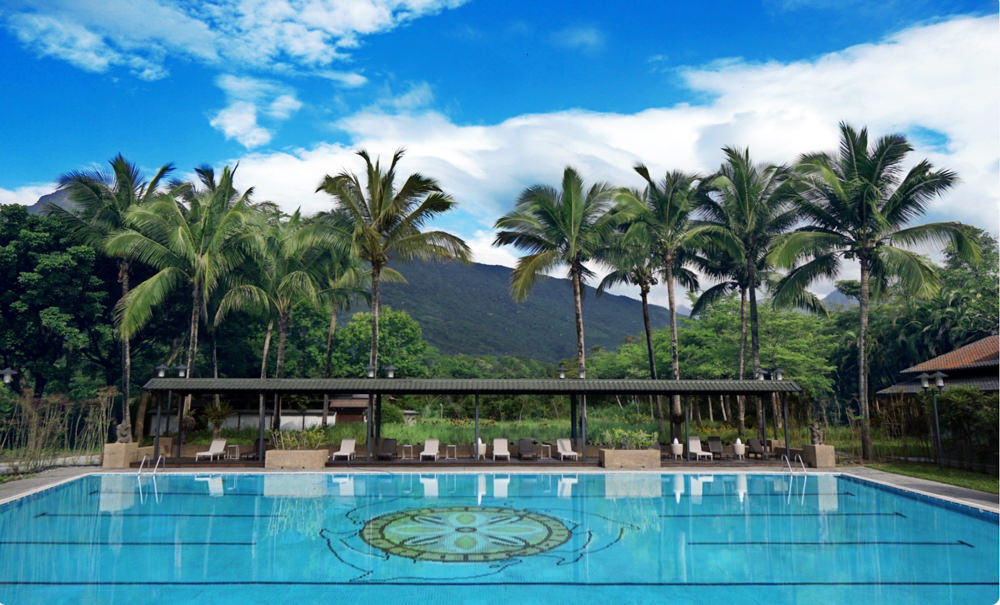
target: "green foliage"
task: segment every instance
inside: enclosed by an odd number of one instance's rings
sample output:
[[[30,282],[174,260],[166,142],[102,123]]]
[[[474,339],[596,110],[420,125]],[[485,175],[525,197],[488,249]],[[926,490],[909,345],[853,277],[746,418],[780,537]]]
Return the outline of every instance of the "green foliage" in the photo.
[[[428,377],[427,356],[430,352],[428,346],[422,337],[420,326],[404,311],[394,311],[387,307],[381,312],[379,335],[381,354],[381,368],[391,365],[397,366],[396,375],[402,377]],[[331,367],[331,375],[340,377],[349,376],[362,377],[366,375],[365,367],[369,364],[369,350],[371,339],[371,313],[357,313],[348,324],[338,330],[334,339]]]
[[[284,450],[307,449],[318,449],[327,441],[327,435],[325,429],[320,426],[315,426],[302,431],[271,431],[271,440],[276,449]]]
[[[600,447],[619,449],[647,449],[658,443],[658,433],[654,432],[650,433],[640,430],[630,430],[617,428],[603,430],[599,435],[598,438],[593,440],[594,444]]]
[[[223,402],[217,407],[213,405],[205,408],[204,415],[209,423],[217,430],[221,429],[222,424],[228,417],[232,415],[233,411],[230,405],[226,402]]]
[[[887,472],[910,476],[994,494],[1000,493],[1000,483],[995,473],[986,474],[947,468],[939,469],[936,465],[900,462],[872,464],[869,467]]]

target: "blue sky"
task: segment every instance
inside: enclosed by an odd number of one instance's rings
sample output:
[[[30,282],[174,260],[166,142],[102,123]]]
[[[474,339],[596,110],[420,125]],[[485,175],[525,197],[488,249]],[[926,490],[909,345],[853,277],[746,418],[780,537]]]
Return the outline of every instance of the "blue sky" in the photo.
[[[655,170],[678,169],[707,172],[719,166],[721,145],[748,146],[759,161],[787,162],[804,152],[834,148],[841,119],[877,133],[905,132],[918,150],[912,155],[958,171],[964,184],[930,208],[929,220],[962,220],[997,232],[1000,54],[996,2],[794,0],[608,3],[604,2],[415,0],[7,0],[0,9],[0,137],[0,202],[31,203],[67,171],[101,166],[119,151],[151,172],[170,161],[184,177],[197,165],[238,163],[241,186],[255,186],[259,197],[313,213],[329,203],[312,191],[324,174],[360,168],[351,152],[361,146],[384,156],[405,145],[404,172],[420,171],[437,178],[461,206],[439,225],[469,239],[480,261],[510,265],[515,252],[490,248],[491,226],[526,185],[558,182],[563,166],[574,165],[589,179],[638,186],[630,165],[640,160]]]

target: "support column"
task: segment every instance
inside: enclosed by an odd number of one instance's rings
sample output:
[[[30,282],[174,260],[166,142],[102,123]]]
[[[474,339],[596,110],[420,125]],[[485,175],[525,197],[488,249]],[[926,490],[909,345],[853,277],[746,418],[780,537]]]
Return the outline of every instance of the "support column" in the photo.
[[[790,444],[788,434],[788,412],[787,395],[781,395],[783,413],[784,423],[784,432],[786,455],[789,459],[789,465],[790,463]]]
[[[264,445],[265,423],[265,407],[264,396],[261,392],[259,395],[259,407],[258,430],[257,453],[259,462],[263,464],[265,452]]]
[[[580,439],[581,445],[580,456],[582,460],[586,457],[587,433],[587,414],[586,395],[582,394],[580,399],[581,403],[580,416]]]
[[[576,395],[572,394],[570,396],[570,413],[571,435],[571,440],[576,442],[577,436],[577,415],[576,411],[577,403]]]
[[[376,444],[380,440],[381,436],[382,412],[382,394],[380,393],[376,395],[375,412],[375,440]]]
[[[686,459],[690,462],[689,437],[690,411],[689,396],[683,396],[683,401],[685,420],[684,450],[686,453]]]
[[[474,446],[473,451],[475,459],[478,463],[480,459],[478,449],[480,437],[479,428],[479,394],[475,392],[474,397],[475,408],[474,432]]]
[[[158,392],[157,395],[156,429],[156,433],[154,437],[154,461],[158,459],[159,454],[160,434],[162,432],[161,421],[162,394]],[[169,404],[169,391],[168,392],[168,406]]]
[[[366,457],[369,462],[372,458],[372,449],[373,433],[372,429],[373,425],[374,399],[374,394],[370,392],[368,396],[368,402],[366,420]]]

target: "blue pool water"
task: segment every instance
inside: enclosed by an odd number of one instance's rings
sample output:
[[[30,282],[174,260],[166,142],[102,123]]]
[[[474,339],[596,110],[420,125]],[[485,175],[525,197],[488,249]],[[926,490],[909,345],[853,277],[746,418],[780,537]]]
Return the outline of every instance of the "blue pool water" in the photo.
[[[410,601],[420,603],[576,602],[657,603],[960,603],[964,605],[995,603],[998,597],[998,517],[833,475],[691,475],[648,473],[580,474],[316,474],[145,475],[121,474],[91,475],[0,507],[0,603],[306,603]]]

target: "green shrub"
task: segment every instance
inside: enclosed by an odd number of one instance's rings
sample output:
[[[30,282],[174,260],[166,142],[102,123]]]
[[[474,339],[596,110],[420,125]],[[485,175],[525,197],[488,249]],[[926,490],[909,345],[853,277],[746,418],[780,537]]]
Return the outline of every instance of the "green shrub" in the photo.
[[[323,427],[319,426],[315,426],[303,431],[272,431],[272,442],[276,449],[283,450],[308,449],[316,449],[322,446],[326,440],[327,435]]]
[[[648,449],[658,442],[658,432],[648,433],[639,429],[633,430],[629,430],[618,428],[611,428],[601,432],[598,439],[594,440],[596,446],[617,449]]]

